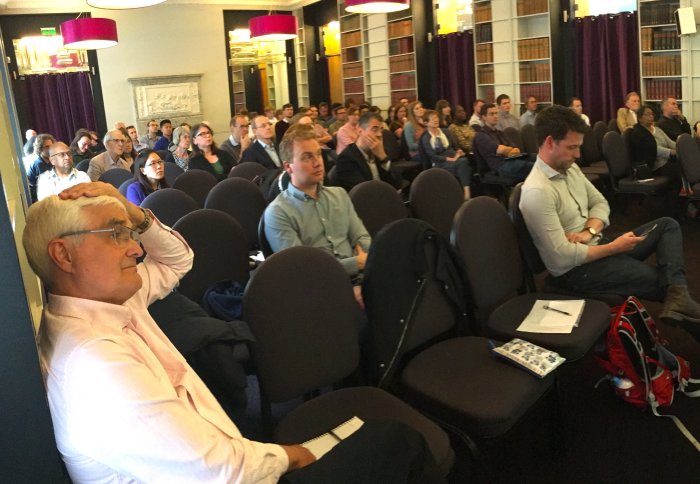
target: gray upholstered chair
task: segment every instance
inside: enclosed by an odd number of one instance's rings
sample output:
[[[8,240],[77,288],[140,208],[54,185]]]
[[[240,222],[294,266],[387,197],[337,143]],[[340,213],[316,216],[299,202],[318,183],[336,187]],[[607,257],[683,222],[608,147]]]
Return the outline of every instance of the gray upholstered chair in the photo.
[[[392,221],[408,217],[408,211],[396,189],[389,184],[385,182],[377,180],[369,180],[361,183],[352,188],[349,194],[354,207],[358,215],[362,220],[365,227],[372,237],[384,226]]]
[[[171,227],[181,218],[185,215],[198,209],[197,202],[191,197],[184,192],[171,188],[163,188],[148,195],[141,204],[141,207],[150,209],[161,222]]]

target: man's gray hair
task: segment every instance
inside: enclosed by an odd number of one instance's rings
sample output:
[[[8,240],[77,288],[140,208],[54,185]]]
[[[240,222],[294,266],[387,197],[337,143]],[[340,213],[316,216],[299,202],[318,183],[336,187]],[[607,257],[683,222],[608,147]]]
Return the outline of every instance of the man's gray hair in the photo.
[[[363,129],[367,128],[371,120],[377,120],[382,124],[383,120],[379,114],[369,111],[367,111],[360,116],[359,121],[359,127]]]
[[[114,130],[110,130],[106,133],[105,134],[103,138],[103,144],[106,146],[108,142],[112,140],[114,137],[116,133],[123,134],[120,129],[112,129]]]
[[[55,143],[55,138],[50,134],[40,134],[35,137],[34,143],[34,154],[40,155],[43,149],[44,144],[48,139]]]

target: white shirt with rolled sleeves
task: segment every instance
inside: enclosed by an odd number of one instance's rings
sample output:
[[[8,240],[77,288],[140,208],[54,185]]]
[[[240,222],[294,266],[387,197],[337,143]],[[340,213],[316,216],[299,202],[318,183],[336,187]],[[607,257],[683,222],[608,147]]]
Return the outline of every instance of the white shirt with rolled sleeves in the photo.
[[[173,483],[274,483],[287,470],[289,463],[286,452],[279,445],[259,443],[245,439],[198,376],[158,327],[147,311],[148,304],[167,295],[192,266],[193,253],[180,237],[156,221],[141,237],[148,255],[137,269],[143,281],[142,289],[122,305],[50,294],[40,330],[40,351],[47,382],[48,397],[57,444],[74,483],[116,482]]]

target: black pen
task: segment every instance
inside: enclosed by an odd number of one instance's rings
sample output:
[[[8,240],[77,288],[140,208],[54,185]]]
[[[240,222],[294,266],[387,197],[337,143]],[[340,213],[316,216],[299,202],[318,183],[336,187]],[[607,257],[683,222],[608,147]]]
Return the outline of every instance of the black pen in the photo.
[[[547,305],[544,305],[543,308],[547,310],[553,311],[564,315],[570,316],[572,315],[568,312],[554,308],[551,307]]]

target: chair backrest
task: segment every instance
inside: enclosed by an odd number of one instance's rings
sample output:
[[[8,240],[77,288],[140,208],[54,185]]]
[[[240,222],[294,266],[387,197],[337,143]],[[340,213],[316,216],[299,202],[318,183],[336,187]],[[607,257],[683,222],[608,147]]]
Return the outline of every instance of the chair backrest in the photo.
[[[607,125],[607,129],[608,131],[612,131],[617,133],[620,134],[619,127],[618,127],[616,118],[610,119]]]
[[[125,198],[127,195],[127,190],[129,185],[135,181],[133,178],[131,178],[126,180],[120,185],[118,189],[121,195],[122,194]]]
[[[229,215],[221,211],[209,209],[199,209],[184,216],[174,224],[173,229],[178,231],[188,243],[194,252],[194,261],[193,268],[181,279],[178,290],[194,301],[200,303],[205,290],[216,283],[223,281],[237,281],[244,287],[249,277],[249,245],[243,229],[238,222]]]
[[[602,157],[602,141],[605,134],[608,130],[606,123],[602,121],[597,121],[592,128],[597,145],[598,151]]]
[[[175,181],[178,177],[184,173],[184,170],[174,162],[169,162],[164,164],[164,170],[165,178],[169,186],[171,187],[174,185]]]
[[[595,132],[591,129],[588,129],[584,135],[583,142],[581,148],[581,166],[587,166],[594,162],[601,161],[603,158],[598,147],[598,143]]]
[[[258,186],[244,178],[227,178],[219,183],[210,191],[205,203],[205,208],[219,210],[232,216],[243,228],[251,249],[257,246],[259,220],[267,204]]]
[[[264,211],[260,218],[258,228],[258,243],[261,250],[265,258],[266,258],[273,254],[274,252],[266,236],[265,231],[265,216]]]
[[[354,207],[358,215],[362,220],[365,227],[372,237],[384,226],[393,221],[408,217],[407,210],[400,196],[394,187],[383,181],[372,180],[363,182],[353,187],[349,194]]]
[[[518,148],[519,148],[521,152],[525,152],[525,150],[522,137],[519,129],[514,127],[510,126],[504,129],[503,133],[506,138]]]
[[[87,171],[89,167],[90,159],[84,159],[78,163],[75,167],[76,169],[80,171],[87,172]]]
[[[333,166],[327,175],[328,181],[328,186],[338,186],[337,170],[337,166]]]
[[[524,152],[533,154],[537,153],[539,149],[537,141],[537,135],[535,125],[527,124],[522,126],[520,132],[524,149]]]
[[[509,207],[510,214],[516,233],[518,245],[520,252],[529,272],[533,275],[537,275],[547,270],[534,243],[519,206],[522,190],[523,183],[519,183],[514,188],[512,192]]]
[[[161,222],[171,227],[181,218],[189,213],[194,211],[199,208],[196,201],[191,197],[182,191],[171,188],[163,188],[148,195],[142,202],[141,207],[150,209]]]
[[[206,171],[197,169],[191,169],[177,177],[172,187],[188,194],[197,202],[199,207],[203,208],[209,191],[217,184],[217,180],[213,175]]]
[[[425,149],[423,143],[424,140],[429,140],[430,134],[427,130],[421,135],[418,141],[417,145],[418,149],[418,155],[421,163],[424,170],[432,167],[432,162]]]
[[[251,346],[261,388],[271,402],[287,401],[317,388],[337,382],[357,369],[359,358],[358,329],[356,319],[359,309],[355,301],[350,280],[342,267],[334,257],[318,248],[298,246],[275,253],[259,267],[246,290],[243,303],[243,319],[248,322],[256,340]]]
[[[614,131],[608,131],[603,138],[603,156],[608,166],[611,178],[614,181],[631,174],[631,168],[628,153],[620,134]]]
[[[464,195],[463,190],[456,178],[446,170],[438,168],[430,168],[419,173],[412,183],[409,196],[411,209],[413,216],[430,224],[442,235],[448,239],[451,230],[454,214],[464,202]]]
[[[156,150],[156,152],[162,160],[165,160],[168,156],[170,153],[170,151],[166,149],[167,150]]]
[[[382,133],[383,133],[383,146],[386,153],[390,160],[395,161],[402,159],[401,151],[401,147],[399,141],[395,135],[390,130],[384,129]]]
[[[237,177],[246,179],[252,181],[259,180],[260,178],[267,170],[262,164],[254,162],[242,162],[232,168],[228,175],[229,178]]]
[[[523,286],[523,267],[514,226],[505,209],[499,202],[489,197],[481,196],[466,202],[456,214],[451,241],[462,258],[476,318],[479,324],[483,324],[490,313],[499,305],[519,293]]]
[[[677,157],[679,161],[683,175],[687,181],[691,186],[699,182],[700,182],[700,150],[696,142],[690,135],[683,133],[676,139],[676,145]]]
[[[635,158],[633,146],[634,142],[632,138],[632,129],[626,129],[621,135],[622,140],[627,154],[627,158],[631,165],[635,162]]]
[[[111,184],[118,189],[123,182],[127,180],[133,179],[133,175],[131,171],[120,168],[114,168],[104,172],[99,178],[98,181],[99,181]]]

